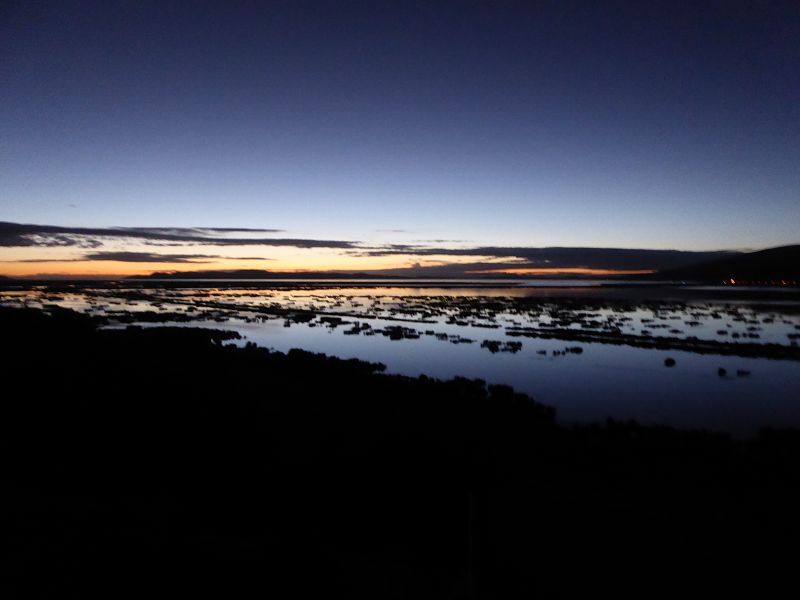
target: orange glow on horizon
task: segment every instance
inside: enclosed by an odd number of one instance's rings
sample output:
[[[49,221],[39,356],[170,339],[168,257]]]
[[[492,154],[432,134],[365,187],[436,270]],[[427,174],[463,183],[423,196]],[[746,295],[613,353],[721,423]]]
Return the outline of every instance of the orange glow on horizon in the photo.
[[[299,266],[288,261],[248,263],[233,260],[224,262],[194,263],[130,263],[114,261],[92,261],[69,263],[69,267],[65,268],[66,263],[57,261],[33,263],[9,262],[1,274],[12,277],[32,278],[63,277],[109,278],[148,275],[159,272],[262,270],[270,272],[289,273],[340,271],[366,272],[379,269],[408,268],[407,264],[395,262],[364,260],[360,261],[321,261],[315,264]],[[489,274],[531,276],[553,276],[566,275],[589,276],[610,276],[648,274],[656,272],[648,269],[632,270],[615,269],[565,268],[521,268],[475,269],[464,272],[469,275],[485,275]]]
[[[163,261],[151,262],[73,259],[68,251],[58,248],[37,249],[35,255],[28,248],[12,249],[4,253],[7,259],[0,266],[0,274],[12,277],[29,278],[114,278],[153,274],[159,272],[258,270],[285,273],[321,272],[332,271],[360,272],[411,267],[415,265],[431,266],[472,262],[474,257],[429,256],[422,260],[417,257],[407,255],[369,256],[350,255],[345,252],[320,250],[299,250],[280,247],[270,249],[270,258],[262,260],[246,260],[233,256],[204,261],[176,262]],[[213,253],[216,249],[195,247],[198,253],[208,252]],[[148,247],[128,248],[123,249],[151,251]],[[253,253],[245,248],[239,252]],[[491,257],[485,257],[486,262],[491,263]],[[27,261],[36,258],[36,263]]]
[[[0,273],[9,277],[33,278],[117,278],[152,274],[156,272],[168,272],[258,270],[281,273],[339,272],[367,272],[382,270],[421,268],[420,276],[426,267],[466,265],[465,275],[571,276],[616,276],[654,273],[646,269],[610,269],[575,267],[526,267],[524,261],[518,268],[508,264],[512,259],[487,256],[467,256],[429,255],[423,258],[413,255],[394,255],[372,256],[325,249],[303,249],[276,247],[270,249],[268,258],[250,258],[252,250],[245,248],[230,248],[231,256],[212,256],[216,248],[194,246],[184,260],[170,261],[170,254],[163,253],[164,260],[146,261],[102,260],[84,259],[72,249],[54,248],[37,248],[35,252],[28,248],[14,248],[4,249]],[[109,250],[151,253],[153,248],[144,245],[133,247],[129,245]],[[501,261],[506,264],[493,267],[492,263]]]

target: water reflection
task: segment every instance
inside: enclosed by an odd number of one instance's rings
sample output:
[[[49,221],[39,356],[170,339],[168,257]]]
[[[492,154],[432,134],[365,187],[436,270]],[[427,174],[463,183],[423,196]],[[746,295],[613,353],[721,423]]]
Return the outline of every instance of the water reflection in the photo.
[[[377,287],[320,288],[307,284],[296,289],[199,288],[89,288],[55,292],[46,288],[0,293],[0,303],[43,307],[58,305],[109,318],[109,326],[173,324],[233,329],[260,345],[282,351],[294,348],[385,363],[389,372],[447,378],[461,376],[508,384],[555,408],[562,422],[593,421],[608,417],[748,433],[765,424],[800,426],[800,350],[800,311],[795,303],[678,299],[654,300],[618,290],[573,295],[569,289],[557,299],[517,288]]]

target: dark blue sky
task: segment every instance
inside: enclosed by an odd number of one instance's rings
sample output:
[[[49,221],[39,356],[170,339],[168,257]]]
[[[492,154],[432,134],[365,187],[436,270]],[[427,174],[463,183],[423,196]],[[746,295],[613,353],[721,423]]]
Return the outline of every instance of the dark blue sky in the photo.
[[[286,229],[287,235],[374,243],[445,239],[478,245],[527,246],[590,246],[699,249],[758,248],[800,241],[800,3],[676,2],[165,2],[3,2],[0,21],[0,221],[72,226],[255,227]]]

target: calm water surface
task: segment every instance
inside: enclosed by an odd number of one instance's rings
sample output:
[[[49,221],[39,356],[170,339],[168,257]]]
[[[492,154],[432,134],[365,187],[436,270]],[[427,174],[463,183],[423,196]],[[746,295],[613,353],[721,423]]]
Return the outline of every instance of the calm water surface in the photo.
[[[739,434],[750,434],[763,425],[800,427],[800,361],[707,354],[684,351],[651,349],[617,344],[510,336],[515,328],[540,329],[556,328],[579,332],[614,332],[641,337],[692,338],[735,344],[777,344],[791,348],[800,336],[800,305],[792,301],[759,302],[712,300],[640,300],[614,291],[606,300],[580,288],[453,286],[332,287],[308,282],[301,286],[268,289],[224,288],[86,289],[58,293],[43,289],[0,293],[0,302],[7,305],[63,306],[89,313],[132,318],[161,315],[165,323],[141,322],[145,326],[173,325],[209,327],[239,331],[247,342],[281,351],[297,348],[338,356],[384,363],[390,373],[447,378],[461,376],[510,385],[555,408],[561,422],[589,422],[611,417],[653,423],[726,430]],[[675,359],[675,367],[665,367],[665,358]],[[580,347],[580,353],[563,351]]]

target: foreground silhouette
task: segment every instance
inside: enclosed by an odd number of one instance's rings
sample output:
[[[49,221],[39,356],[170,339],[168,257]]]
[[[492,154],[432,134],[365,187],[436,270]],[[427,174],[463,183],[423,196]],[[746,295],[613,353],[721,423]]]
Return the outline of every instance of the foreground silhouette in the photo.
[[[295,351],[285,355],[254,347],[236,348],[225,342],[232,334],[186,327],[97,331],[97,320],[61,308],[47,311],[0,309],[5,391],[0,407],[5,553],[1,591],[28,596],[69,597],[214,593],[226,596],[452,598],[567,597],[602,592],[635,597],[751,590],[760,594],[794,581],[793,544],[800,529],[800,437],[792,432],[764,431],[758,439],[737,441],[723,435],[614,423],[568,429],[555,423],[553,411],[509,389],[461,379],[446,382],[381,374],[381,366]]]

